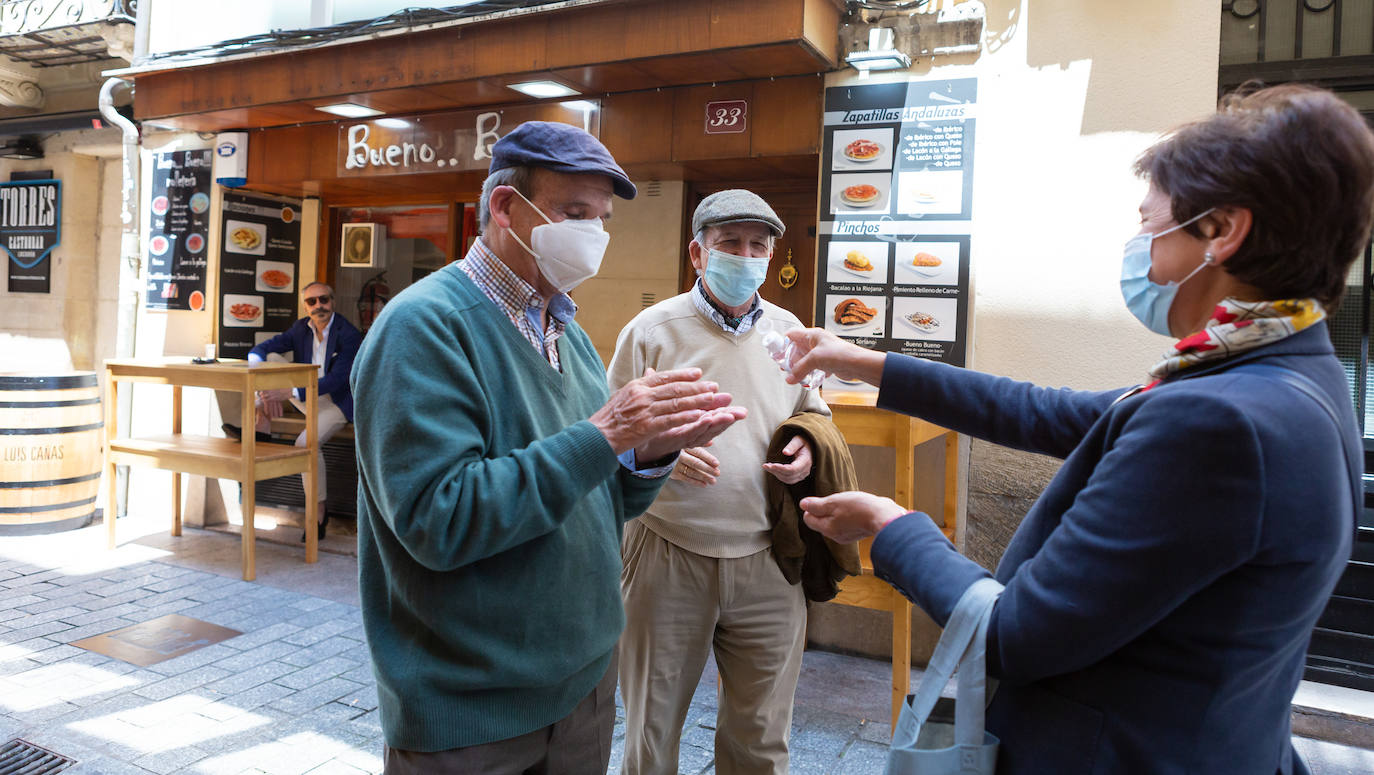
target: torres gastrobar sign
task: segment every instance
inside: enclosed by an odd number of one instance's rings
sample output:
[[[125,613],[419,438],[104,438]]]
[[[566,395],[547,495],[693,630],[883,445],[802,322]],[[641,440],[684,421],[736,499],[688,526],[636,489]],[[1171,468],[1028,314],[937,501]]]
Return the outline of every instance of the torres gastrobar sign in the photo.
[[[339,121],[337,171],[338,177],[363,177],[438,172],[458,172],[488,169],[492,144],[520,124],[530,120],[556,121],[586,128],[594,135],[599,134],[599,110],[553,104],[542,104],[483,111],[463,111],[404,117],[390,117],[361,121]]]
[[[60,243],[61,182],[56,179],[0,183],[0,245],[7,255],[8,275],[8,291],[13,292],[49,293],[51,280],[51,250]]]

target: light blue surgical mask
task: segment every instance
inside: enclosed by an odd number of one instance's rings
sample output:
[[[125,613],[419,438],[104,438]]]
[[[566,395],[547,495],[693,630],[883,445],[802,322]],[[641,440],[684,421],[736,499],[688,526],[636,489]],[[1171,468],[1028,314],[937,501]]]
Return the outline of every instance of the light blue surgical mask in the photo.
[[[1137,235],[1126,242],[1122,264],[1120,286],[1124,301],[1130,312],[1143,324],[1153,332],[1166,336],[1172,336],[1168,323],[1169,311],[1180,286],[1212,262],[1211,254],[1206,254],[1202,263],[1181,280],[1161,285],[1150,280],[1148,276],[1152,265],[1152,244],[1154,239],[1164,236],[1197,221],[1211,212],[1216,208],[1210,208],[1186,221],[1156,234],[1144,233]]]
[[[711,292],[725,307],[739,307],[749,302],[766,277],[770,257],[753,258],[737,256],[709,248],[707,265],[704,271],[704,281]]]

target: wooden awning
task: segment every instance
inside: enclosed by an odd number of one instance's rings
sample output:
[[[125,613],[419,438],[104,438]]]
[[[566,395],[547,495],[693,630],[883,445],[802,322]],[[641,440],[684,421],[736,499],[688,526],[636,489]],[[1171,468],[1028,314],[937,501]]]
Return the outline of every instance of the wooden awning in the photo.
[[[204,132],[298,125],[329,121],[333,118],[316,107],[350,101],[392,114],[518,103],[531,99],[507,87],[510,83],[535,79],[555,79],[590,97],[667,87],[809,74],[833,70],[840,61],[839,29],[842,7],[838,0],[714,0],[693,3],[680,0],[640,0],[573,7],[497,20],[308,49],[275,52],[200,65],[128,72],[125,76],[136,80],[135,117],[165,127]]]

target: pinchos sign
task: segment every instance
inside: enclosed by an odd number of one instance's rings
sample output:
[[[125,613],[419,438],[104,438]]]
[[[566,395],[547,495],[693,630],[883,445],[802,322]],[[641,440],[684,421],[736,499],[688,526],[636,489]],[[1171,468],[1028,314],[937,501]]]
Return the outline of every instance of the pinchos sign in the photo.
[[[490,162],[492,145],[516,126],[530,120],[558,121],[583,127],[585,118],[593,135],[599,132],[599,111],[587,111],[550,103],[483,111],[467,111],[339,122],[337,170],[338,177],[363,177],[423,173],[486,170]]]
[[[816,323],[867,348],[899,352],[962,366],[966,355],[973,158],[977,87],[976,79],[902,81],[880,84],[834,87],[826,90],[822,158],[820,232]],[[831,376],[825,384],[840,391],[866,389]]]

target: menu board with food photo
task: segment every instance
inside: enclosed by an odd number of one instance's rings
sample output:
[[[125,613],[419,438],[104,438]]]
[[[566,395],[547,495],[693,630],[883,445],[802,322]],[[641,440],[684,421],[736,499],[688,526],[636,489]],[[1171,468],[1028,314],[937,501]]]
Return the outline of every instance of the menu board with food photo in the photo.
[[[212,152],[207,150],[155,153],[149,204],[149,236],[146,248],[148,275],[145,304],[148,309],[200,311],[204,309],[207,266],[206,248],[208,240]]]
[[[298,269],[300,264],[300,202],[227,191],[224,195],[222,220],[218,354],[226,358],[244,358],[255,344],[287,329],[297,318]]]
[[[973,158],[977,79],[899,81],[827,88],[825,97],[816,322],[838,335],[871,349],[900,352],[962,366],[966,361]],[[832,390],[865,391],[873,388],[832,377],[824,384]]]

